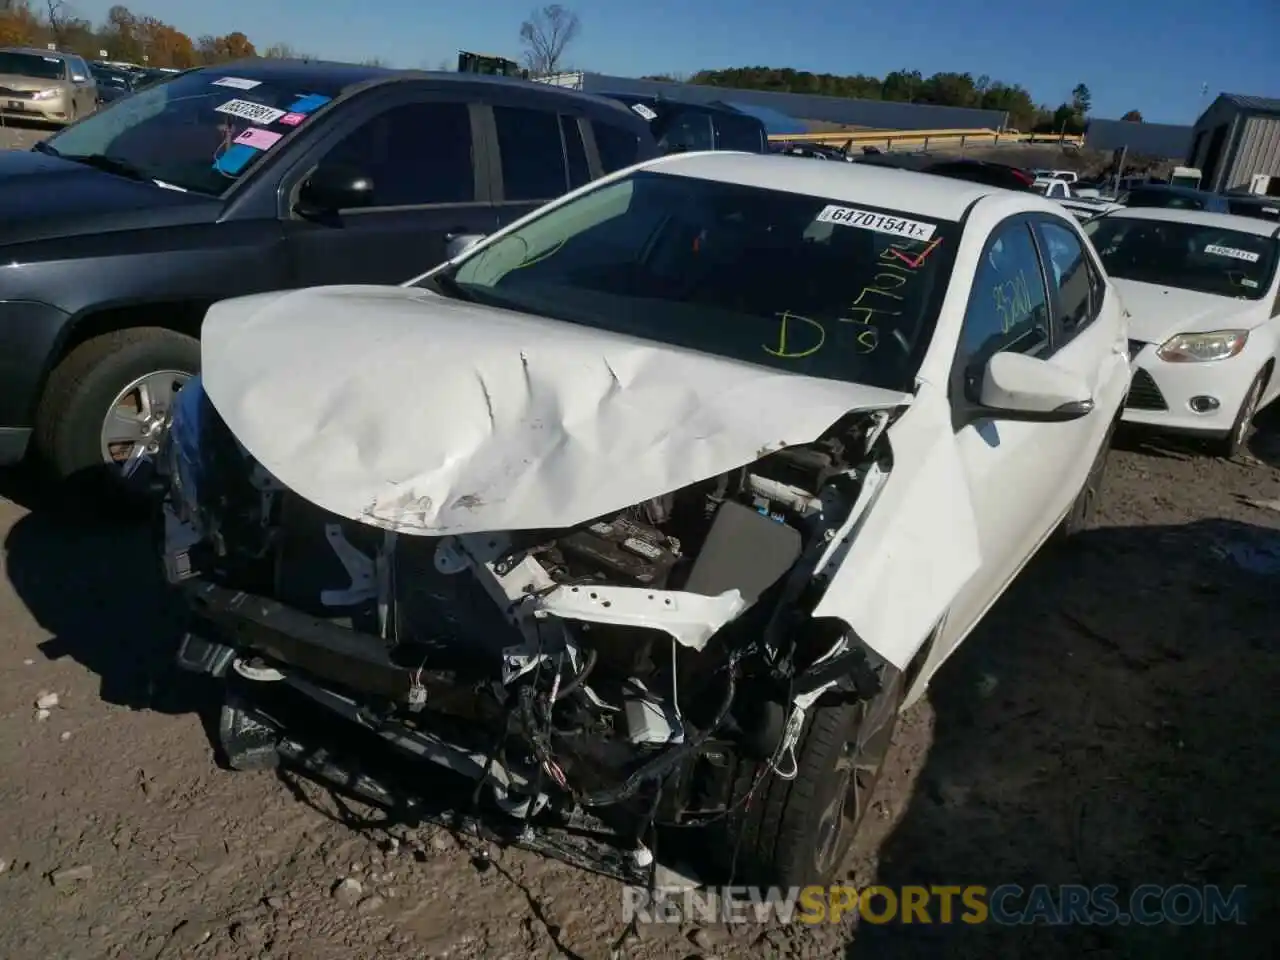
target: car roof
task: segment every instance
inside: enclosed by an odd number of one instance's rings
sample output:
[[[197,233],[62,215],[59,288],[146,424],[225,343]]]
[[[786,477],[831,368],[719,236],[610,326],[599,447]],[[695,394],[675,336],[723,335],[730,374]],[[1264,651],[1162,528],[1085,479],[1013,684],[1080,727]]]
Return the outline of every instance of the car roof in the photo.
[[[1275,224],[1258,218],[1206,211],[1156,207],[1147,207],[1125,208],[1107,212],[1101,216],[1107,219],[1139,219],[1183,223],[1234,230],[1266,237],[1276,237],[1280,230]]]
[[[69,57],[79,57],[77,54],[45,49],[22,47],[0,47],[0,53],[13,53],[40,56],[44,58],[65,60]]]
[[[1174,184],[1154,182],[1148,182],[1137,185],[1130,192],[1142,192],[1165,193],[1196,198],[1213,197],[1219,196],[1210,191]]]
[[[783,154],[752,154],[721,151],[671,155],[654,165],[660,172],[762,188],[776,191],[823,197],[851,204],[860,204],[958,222],[973,203],[999,189],[979,183],[868,164],[800,164]]]
[[[512,77],[454,72],[407,70],[330,61],[313,60],[252,58],[197,69],[202,72],[215,73],[265,81],[284,80],[303,85],[320,82],[337,85],[346,93],[357,87],[412,81],[475,87],[492,86],[518,89],[522,92],[573,99],[581,103],[620,111],[635,116],[627,107],[616,101],[596,95]]]

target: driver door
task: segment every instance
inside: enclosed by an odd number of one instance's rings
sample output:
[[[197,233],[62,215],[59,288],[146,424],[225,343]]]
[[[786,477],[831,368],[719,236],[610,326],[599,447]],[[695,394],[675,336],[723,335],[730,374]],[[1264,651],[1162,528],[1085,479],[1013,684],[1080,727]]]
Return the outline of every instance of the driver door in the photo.
[[[1074,474],[1074,462],[1082,456],[1076,424],[983,419],[958,426],[956,440],[977,527],[982,565],[951,606],[944,635],[938,643],[952,647],[963,638],[1058,522],[1058,506],[1069,492],[1063,479]],[[957,349],[950,388],[954,404],[976,398],[988,360],[997,352],[1015,351],[1048,360],[1054,355],[1051,297],[1030,217],[1017,216],[1000,224],[989,237],[978,266]],[[937,653],[944,659],[949,648]]]
[[[315,169],[327,164],[358,172],[373,181],[372,203],[360,208],[334,210],[330,215],[305,217],[292,208],[283,224],[295,286],[356,283],[399,284],[445,261],[448,242],[455,235],[492,233],[497,226],[475,108],[463,100],[426,94],[405,102],[382,104],[324,144],[292,187],[290,208],[302,183]]]

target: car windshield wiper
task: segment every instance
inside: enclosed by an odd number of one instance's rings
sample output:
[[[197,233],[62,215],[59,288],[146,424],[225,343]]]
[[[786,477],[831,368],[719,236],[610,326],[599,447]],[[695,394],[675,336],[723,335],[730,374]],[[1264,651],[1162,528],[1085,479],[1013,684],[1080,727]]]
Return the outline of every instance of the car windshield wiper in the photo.
[[[127,161],[101,154],[86,154],[84,155],[61,155],[64,159],[94,167],[101,170],[138,181],[151,182],[153,178],[136,166]]]
[[[33,151],[57,157],[62,155],[57,150],[44,141],[38,141],[32,148]]]

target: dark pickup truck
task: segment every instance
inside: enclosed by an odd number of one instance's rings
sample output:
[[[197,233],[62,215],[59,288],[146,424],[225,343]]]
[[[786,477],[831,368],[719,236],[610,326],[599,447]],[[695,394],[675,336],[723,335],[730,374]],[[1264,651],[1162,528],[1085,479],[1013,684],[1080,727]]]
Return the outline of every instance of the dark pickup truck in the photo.
[[[0,151],[0,467],[33,455],[58,480],[85,479],[93,491],[125,491],[166,430],[175,392],[199,368],[199,329],[209,304],[238,295],[323,284],[404,282],[459,252],[480,237],[594,178],[659,154],[645,120],[612,100],[506,78],[399,71],[343,64],[256,59],[187,72],[140,90],[24,152]]]

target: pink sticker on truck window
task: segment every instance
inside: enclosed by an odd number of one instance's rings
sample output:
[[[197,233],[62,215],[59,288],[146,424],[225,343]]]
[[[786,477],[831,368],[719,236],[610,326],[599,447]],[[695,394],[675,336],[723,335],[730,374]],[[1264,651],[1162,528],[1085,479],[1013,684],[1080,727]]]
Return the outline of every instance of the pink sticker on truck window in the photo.
[[[267,150],[282,138],[284,135],[259,128],[249,128],[235,138],[235,143],[242,144],[260,150]]]
[[[281,117],[277,122],[290,126],[296,126],[301,124],[306,118],[304,114],[291,112]]]

